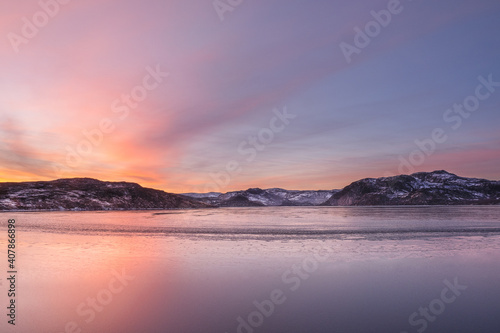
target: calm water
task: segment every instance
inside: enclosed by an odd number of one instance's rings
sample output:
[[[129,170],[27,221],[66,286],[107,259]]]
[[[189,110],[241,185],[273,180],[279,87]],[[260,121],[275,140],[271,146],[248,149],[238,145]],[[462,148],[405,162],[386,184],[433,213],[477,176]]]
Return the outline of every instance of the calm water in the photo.
[[[129,333],[146,332],[203,333],[356,332],[491,332],[500,333],[500,207],[411,207],[237,208],[176,211],[0,213],[0,288],[0,332],[93,332]],[[10,217],[17,220],[17,315],[15,328],[7,324],[7,221]]]

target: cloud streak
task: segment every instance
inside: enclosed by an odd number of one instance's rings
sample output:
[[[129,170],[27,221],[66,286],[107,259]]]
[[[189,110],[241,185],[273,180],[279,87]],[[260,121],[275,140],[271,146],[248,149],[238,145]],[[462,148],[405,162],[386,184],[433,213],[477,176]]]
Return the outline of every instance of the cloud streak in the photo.
[[[478,1],[404,2],[405,10],[349,65],[337,45],[354,37],[353,27],[368,22],[371,10],[385,8],[387,1],[291,1],[277,0],[247,2],[222,23],[210,3],[150,0],[102,1],[93,0],[66,4],[37,35],[15,53],[6,37],[1,40],[0,116],[0,180],[14,181],[58,178],[53,166],[64,167],[64,177],[93,177],[110,180],[127,180],[175,192],[187,191],[206,182],[207,175],[237,156],[237,144],[268,123],[271,109],[286,107],[301,118],[280,135],[241,175],[231,182],[231,190],[247,187],[338,188],[359,177],[380,176],[397,170],[397,155],[411,152],[414,139],[428,136],[429,130],[442,125],[442,112],[469,92],[477,76],[492,73],[500,79],[500,69],[497,59],[500,52],[499,21],[500,5],[497,1],[483,0]],[[470,176],[499,178],[497,141],[494,125],[499,119],[497,109],[500,96],[494,95],[457,135],[439,149],[420,169],[456,169]],[[171,75],[121,121],[111,107],[113,102],[142,82],[146,67],[158,64]],[[86,137],[81,133],[97,127],[103,118],[112,118],[116,128],[76,167],[67,166],[67,146],[75,147]],[[0,33],[20,32],[23,18],[40,9],[37,3],[15,2],[0,12]],[[451,153],[450,148],[462,148]]]

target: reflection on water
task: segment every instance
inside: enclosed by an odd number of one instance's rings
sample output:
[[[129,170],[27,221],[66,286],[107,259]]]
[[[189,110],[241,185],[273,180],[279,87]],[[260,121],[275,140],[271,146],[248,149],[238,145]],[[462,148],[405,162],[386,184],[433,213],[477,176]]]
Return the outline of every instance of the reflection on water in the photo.
[[[239,208],[175,211],[3,213],[0,217],[0,257],[6,258],[6,220],[15,217],[18,225],[19,304],[17,326],[13,329],[4,319],[0,324],[1,332],[190,332],[239,333],[265,332],[499,332],[500,325],[496,312],[500,305],[498,278],[500,274],[500,207],[318,207]],[[7,295],[5,277],[0,288],[0,295]],[[449,283],[467,287],[454,291]],[[6,272],[6,262],[0,268]]]

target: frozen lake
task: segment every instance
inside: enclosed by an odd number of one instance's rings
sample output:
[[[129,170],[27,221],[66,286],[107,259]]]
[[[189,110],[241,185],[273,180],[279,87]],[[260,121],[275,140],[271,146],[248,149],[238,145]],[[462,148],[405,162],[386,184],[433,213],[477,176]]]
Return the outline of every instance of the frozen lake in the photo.
[[[16,327],[7,324],[8,317],[2,314],[1,332],[108,332],[112,333],[161,332],[267,333],[290,332],[500,332],[500,287],[500,206],[466,206],[400,207],[281,207],[119,212],[18,212],[0,213],[0,308],[7,307],[7,219],[16,219],[16,257],[18,273]]]

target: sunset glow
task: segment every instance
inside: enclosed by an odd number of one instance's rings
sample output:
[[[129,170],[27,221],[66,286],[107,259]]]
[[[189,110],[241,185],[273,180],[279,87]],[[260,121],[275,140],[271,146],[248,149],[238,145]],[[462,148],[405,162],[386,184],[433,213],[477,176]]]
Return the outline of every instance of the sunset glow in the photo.
[[[389,26],[384,28],[358,53],[353,53],[348,62],[340,46],[342,42],[355,45],[356,27],[363,27],[375,17],[372,13],[388,8],[388,1],[286,1],[247,1],[220,16],[211,1],[152,0],[62,1],[6,2],[0,12],[0,73],[0,181],[54,180],[59,178],[88,177],[112,181],[129,181],[175,193],[238,190],[250,187],[300,189],[335,189],[361,178],[442,169],[468,177],[500,179],[499,121],[500,95],[500,2],[443,0],[438,7],[433,1],[402,1]],[[460,114],[452,110],[455,104],[472,103],[469,96],[476,96],[479,88],[478,107]],[[435,129],[442,129],[441,142],[430,143]],[[37,29],[27,38],[28,20]],[[48,23],[44,24],[40,11],[48,13]],[[412,167],[401,166],[404,158]]]

